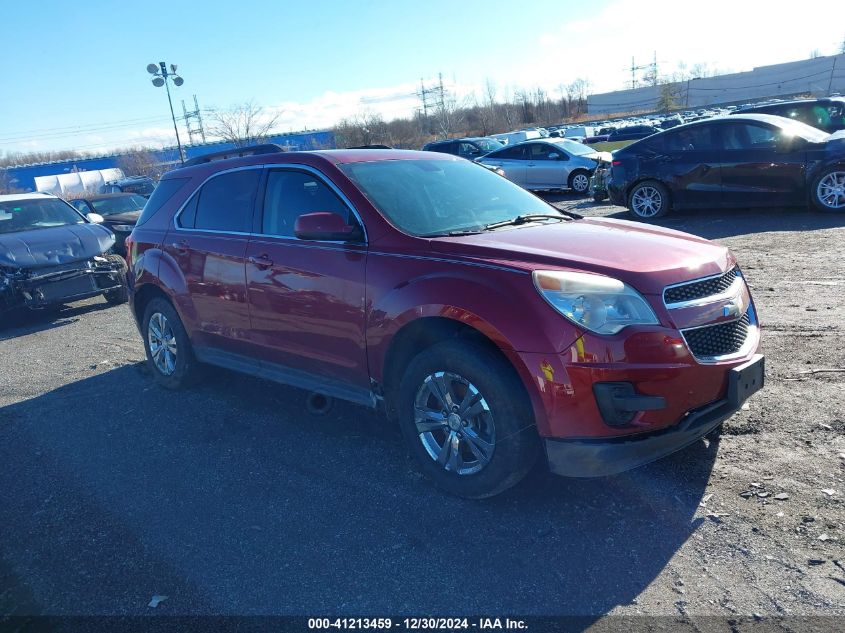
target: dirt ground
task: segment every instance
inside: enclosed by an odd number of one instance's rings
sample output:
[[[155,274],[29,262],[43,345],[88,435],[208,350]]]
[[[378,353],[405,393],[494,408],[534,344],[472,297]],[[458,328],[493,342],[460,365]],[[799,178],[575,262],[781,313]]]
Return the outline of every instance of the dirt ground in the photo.
[[[724,426],[720,439],[707,440],[652,465],[603,480],[567,480],[536,471],[511,492],[481,503],[443,497],[415,472],[397,432],[368,410],[339,403],[329,417],[316,419],[305,413],[304,393],[221,371],[192,391],[176,394],[156,388],[144,372],[142,344],[125,307],[110,308],[97,299],[0,330],[0,619],[3,614],[149,614],[151,595],[168,595],[156,614],[251,614],[584,615],[599,627],[617,615],[698,616],[845,616],[845,216],[784,210],[689,213],[667,218],[660,224],[720,241],[733,249],[753,291],[762,326],[768,385]],[[620,208],[560,195],[550,201],[585,214],[624,217]]]

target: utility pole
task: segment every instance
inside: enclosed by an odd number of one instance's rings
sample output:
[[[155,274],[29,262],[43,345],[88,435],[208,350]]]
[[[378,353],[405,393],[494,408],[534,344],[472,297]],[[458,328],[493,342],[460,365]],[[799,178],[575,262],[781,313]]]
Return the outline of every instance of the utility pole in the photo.
[[[631,89],[635,89],[637,86],[636,71],[650,69],[655,84],[657,83],[658,71],[656,50],[654,53],[653,62],[648,64],[637,66],[635,62],[635,59],[632,55],[632,62],[630,67],[631,77]]]
[[[195,137],[200,138],[202,143],[206,142],[202,118],[196,95],[193,95],[194,103],[194,110],[189,112],[185,104],[185,100],[182,100],[183,114],[184,119],[189,136],[189,141],[191,145],[195,144]]]

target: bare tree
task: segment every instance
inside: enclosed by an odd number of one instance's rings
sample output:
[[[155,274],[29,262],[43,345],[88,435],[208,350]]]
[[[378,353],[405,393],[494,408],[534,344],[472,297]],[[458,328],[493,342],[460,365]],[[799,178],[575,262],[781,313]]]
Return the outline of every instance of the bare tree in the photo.
[[[147,176],[157,179],[162,175],[163,171],[160,163],[149,149],[142,147],[123,149],[116,165],[128,176]]]
[[[814,59],[818,58],[822,55],[821,54],[820,50],[816,48],[816,49],[811,50],[809,57],[810,59]]]
[[[845,54],[845,38],[843,38],[843,40],[840,46],[839,51],[840,54]]]
[[[265,113],[264,108],[258,106],[252,101],[248,101],[241,104],[234,106],[228,110],[215,112],[211,117],[210,133],[238,147],[242,147],[256,143],[265,142],[267,137],[271,132],[278,119],[278,114]]]

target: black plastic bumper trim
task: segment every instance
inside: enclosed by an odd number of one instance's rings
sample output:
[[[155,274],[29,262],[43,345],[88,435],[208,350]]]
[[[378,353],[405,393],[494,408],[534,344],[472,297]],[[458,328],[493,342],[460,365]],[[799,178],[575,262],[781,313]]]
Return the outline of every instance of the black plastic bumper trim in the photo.
[[[544,442],[550,471],[558,475],[583,478],[600,477],[616,474],[647,464],[689,446],[713,430],[739,410],[745,400],[764,386],[764,357],[758,354],[749,361],[730,370],[727,397],[687,414],[675,427],[647,434],[613,438],[566,440],[546,438]]]

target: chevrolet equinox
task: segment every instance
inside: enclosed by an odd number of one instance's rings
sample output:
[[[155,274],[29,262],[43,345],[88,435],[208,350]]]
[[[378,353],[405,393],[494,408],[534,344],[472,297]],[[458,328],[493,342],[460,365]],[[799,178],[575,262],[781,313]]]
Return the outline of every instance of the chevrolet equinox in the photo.
[[[764,374],[756,309],[735,257],[726,247],[676,231],[619,220],[580,217],[557,209],[491,171],[466,160],[441,153],[369,149],[282,153],[266,145],[232,158],[222,154],[199,158],[163,176],[128,241],[130,299],[153,376],[163,386],[176,389],[192,383],[211,364],[382,410],[398,424],[420,469],[442,489],[462,497],[494,496],[519,481],[541,455],[553,473],[581,477],[609,475],[642,465],[689,445],[714,430],[763,384]]]

